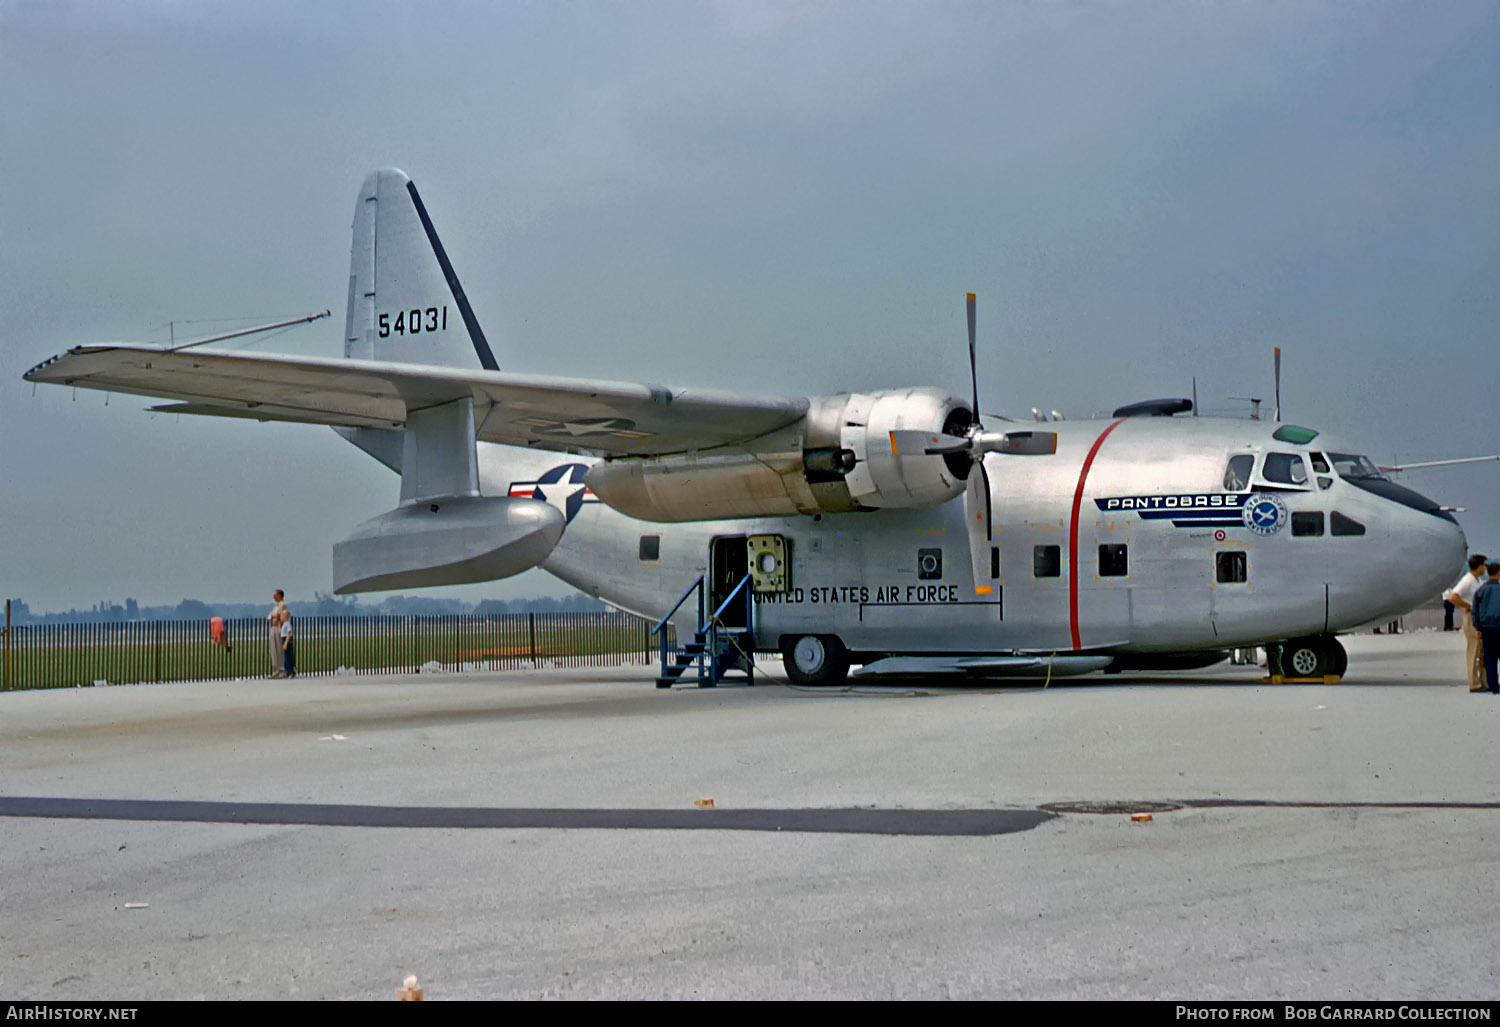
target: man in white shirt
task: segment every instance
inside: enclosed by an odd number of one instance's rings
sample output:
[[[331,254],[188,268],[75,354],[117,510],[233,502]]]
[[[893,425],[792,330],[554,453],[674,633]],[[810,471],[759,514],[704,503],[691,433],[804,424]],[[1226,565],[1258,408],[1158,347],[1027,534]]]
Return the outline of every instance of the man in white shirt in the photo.
[[[281,678],[286,676],[286,663],[281,638],[282,614],[290,615],[284,600],[284,592],[280,588],[273,591],[274,605],[267,618],[270,665],[271,669],[270,677]]]
[[[1469,571],[1462,576],[1450,592],[1449,599],[1457,609],[1462,610],[1464,635],[1466,640],[1466,667],[1470,692],[1483,692],[1487,690],[1482,671],[1479,635],[1472,622],[1471,605],[1475,594],[1482,582],[1485,569],[1486,557],[1481,554],[1473,554],[1469,560]]]

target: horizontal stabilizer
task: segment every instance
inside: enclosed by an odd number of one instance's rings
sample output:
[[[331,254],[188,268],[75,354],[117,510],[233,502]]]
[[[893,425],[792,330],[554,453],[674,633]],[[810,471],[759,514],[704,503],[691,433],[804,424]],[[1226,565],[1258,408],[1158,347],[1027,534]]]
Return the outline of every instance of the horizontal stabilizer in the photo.
[[[563,533],[566,521],[559,509],[539,500],[475,497],[448,500],[442,503],[405,505],[366,522],[333,549],[333,576],[336,594],[474,583],[507,577],[536,566],[548,557]]]

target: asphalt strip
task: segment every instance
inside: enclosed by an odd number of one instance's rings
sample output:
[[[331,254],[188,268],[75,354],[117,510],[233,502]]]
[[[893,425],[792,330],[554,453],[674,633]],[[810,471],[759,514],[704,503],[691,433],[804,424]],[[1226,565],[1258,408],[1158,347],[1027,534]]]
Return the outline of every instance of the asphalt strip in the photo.
[[[1055,814],[1031,809],[967,809],[945,810],[849,808],[817,809],[561,809],[352,805],[30,797],[0,797],[0,816],[35,818],[366,827],[498,829],[728,830],[743,831],[931,836],[994,836],[1026,831],[1054,818]]]

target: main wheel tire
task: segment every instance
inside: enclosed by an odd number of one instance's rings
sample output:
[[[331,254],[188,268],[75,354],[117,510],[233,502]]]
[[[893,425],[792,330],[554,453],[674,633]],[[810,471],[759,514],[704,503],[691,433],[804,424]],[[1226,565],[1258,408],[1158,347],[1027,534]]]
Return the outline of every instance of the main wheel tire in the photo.
[[[788,636],[783,642],[782,651],[788,676],[795,684],[807,686],[826,686],[840,684],[846,679],[850,664],[848,651],[837,636],[829,635]]]
[[[1341,679],[1345,676],[1348,666],[1348,656],[1346,650],[1336,638],[1330,637],[1329,641],[1334,650],[1334,661],[1332,673]]]
[[[1297,639],[1284,643],[1281,648],[1280,660],[1283,676],[1290,678],[1321,678],[1339,673],[1337,667],[1344,648],[1331,636],[1317,636]]]

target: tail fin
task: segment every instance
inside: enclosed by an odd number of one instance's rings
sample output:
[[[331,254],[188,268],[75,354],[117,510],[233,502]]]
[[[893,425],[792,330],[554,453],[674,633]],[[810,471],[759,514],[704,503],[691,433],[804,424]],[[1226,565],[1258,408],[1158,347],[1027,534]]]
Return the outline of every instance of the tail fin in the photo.
[[[354,217],[344,356],[354,358],[454,367],[498,370],[498,366],[412,180],[398,168],[371,172],[361,188]]]

